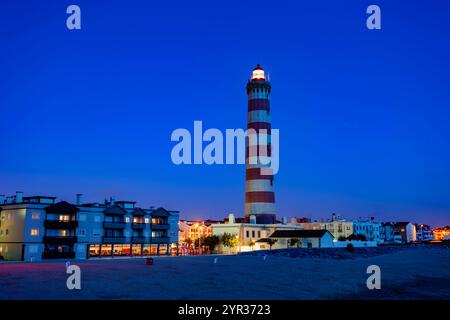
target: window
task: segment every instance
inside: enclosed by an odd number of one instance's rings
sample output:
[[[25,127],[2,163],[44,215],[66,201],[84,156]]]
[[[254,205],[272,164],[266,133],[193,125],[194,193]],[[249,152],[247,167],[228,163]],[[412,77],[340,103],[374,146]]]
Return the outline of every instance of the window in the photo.
[[[150,219],[149,218],[145,218],[144,220],[146,224],[150,223]]]
[[[77,233],[78,233],[78,236],[84,237],[86,234],[86,230],[84,229],[79,229]]]
[[[129,223],[130,222],[130,218],[128,217],[126,217],[125,220],[126,223]]]
[[[100,254],[100,245],[91,245],[87,246],[89,247],[89,255],[90,257],[95,256],[99,256]]]
[[[246,233],[246,237],[249,238],[250,236],[249,235],[249,231],[247,229]]]
[[[255,232],[256,231],[252,230],[252,238],[255,238]]]
[[[78,220],[81,221],[86,221],[86,214],[80,214]]]
[[[257,235],[258,233],[258,238],[261,238],[261,231],[258,231]]]
[[[32,219],[40,219],[40,215],[38,214],[32,214]]]
[[[93,237],[100,237],[101,235],[101,231],[99,230],[94,230],[93,233]]]
[[[100,216],[96,215],[94,218],[94,222],[100,222],[101,220]]]
[[[31,236],[37,236],[38,234],[38,229],[31,229]]]

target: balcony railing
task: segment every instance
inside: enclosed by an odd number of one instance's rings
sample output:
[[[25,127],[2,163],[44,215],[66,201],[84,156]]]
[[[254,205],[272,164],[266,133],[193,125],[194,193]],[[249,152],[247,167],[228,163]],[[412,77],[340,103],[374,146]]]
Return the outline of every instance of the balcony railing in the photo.
[[[72,220],[45,220],[44,223],[44,227],[50,229],[74,229],[78,227],[78,221]]]
[[[102,241],[104,243],[114,244],[121,243],[125,243],[126,241],[126,237],[120,236],[103,236]]]
[[[103,224],[103,227],[106,229],[124,229],[126,227],[126,223],[124,222],[106,222],[106,220]]]
[[[142,236],[135,236],[137,237],[132,237],[131,240],[132,243],[144,243],[146,242],[146,238]]]
[[[43,252],[42,257],[42,259],[74,259],[75,257],[75,252]]]
[[[49,243],[68,244],[77,242],[77,236],[44,236],[43,238],[43,242],[45,243]]]
[[[142,230],[140,229],[145,229],[146,224],[142,222],[143,223],[137,222],[133,222],[132,224],[132,228]]]
[[[169,237],[152,237],[150,241],[151,243],[158,244],[165,244],[169,243]]]
[[[152,230],[166,230],[170,228],[170,225],[167,223],[161,223],[157,224],[152,224],[151,227]]]

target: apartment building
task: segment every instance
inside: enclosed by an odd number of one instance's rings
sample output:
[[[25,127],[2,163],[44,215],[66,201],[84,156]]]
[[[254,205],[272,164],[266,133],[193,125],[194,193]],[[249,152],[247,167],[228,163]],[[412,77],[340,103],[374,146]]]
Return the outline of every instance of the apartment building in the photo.
[[[300,226],[305,230],[326,230],[330,232],[336,240],[343,241],[354,233],[353,226],[353,221],[337,220],[334,221],[322,222],[306,222],[296,223]]]
[[[207,237],[212,236],[212,229],[211,225],[214,224],[220,223],[220,221],[212,220],[202,220],[204,221],[196,220],[192,221],[184,220],[180,220],[178,226],[179,224],[179,236],[178,236],[180,244],[186,244],[189,240],[193,243],[200,238],[204,239]]]
[[[375,222],[373,218],[372,219],[365,221],[353,221],[353,233],[356,235],[364,236],[367,241],[374,241],[378,243],[382,241],[381,231],[382,233],[382,224],[378,222]]]
[[[85,259],[97,257],[131,256],[177,254],[179,212],[158,208],[143,209],[136,206],[134,201],[106,201],[102,204],[96,203],[82,203],[82,196],[77,194],[77,200],[75,204],[64,201],[56,202],[56,197],[40,196],[24,197],[21,192],[17,192],[15,196],[7,197],[0,195],[0,259],[9,260],[36,261],[44,259]]]
[[[434,235],[431,226],[424,224],[415,224],[416,234],[416,240],[419,241],[427,241],[434,240]]]
[[[303,219],[292,219],[292,223],[299,226],[305,230],[326,230],[330,232],[337,241],[344,241],[353,237],[359,236],[366,239],[368,241],[374,241],[378,243],[382,242],[382,224],[374,221],[373,217],[371,220],[363,221],[353,220],[351,221],[342,219],[340,216],[333,214],[331,220],[319,222],[313,222]]]

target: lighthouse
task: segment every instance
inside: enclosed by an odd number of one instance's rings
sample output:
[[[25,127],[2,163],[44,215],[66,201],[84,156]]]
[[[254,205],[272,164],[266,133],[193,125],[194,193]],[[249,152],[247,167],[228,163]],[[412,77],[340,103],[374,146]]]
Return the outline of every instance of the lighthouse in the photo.
[[[245,213],[246,221],[261,224],[271,224],[276,222],[275,210],[274,183],[274,178],[267,161],[263,161],[265,158],[270,160],[271,154],[271,132],[270,109],[270,101],[271,85],[267,77],[263,68],[259,64],[254,68],[246,87],[248,98],[248,119],[247,126],[249,137],[246,152],[246,178],[245,201]]]

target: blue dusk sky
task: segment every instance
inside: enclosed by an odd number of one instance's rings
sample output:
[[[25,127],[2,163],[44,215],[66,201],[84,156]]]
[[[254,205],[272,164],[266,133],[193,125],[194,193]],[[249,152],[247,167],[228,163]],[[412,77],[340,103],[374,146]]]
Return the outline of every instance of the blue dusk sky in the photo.
[[[181,218],[222,218],[229,213],[244,216],[245,169],[243,165],[173,165],[170,155],[174,143],[170,141],[171,132],[178,128],[193,129],[193,120],[203,120],[203,128],[246,128],[247,112],[246,82],[254,66],[259,63],[270,73],[272,85],[271,106],[272,127],[280,129],[280,169],[275,179],[277,216],[326,218],[335,212],[348,219],[375,216],[378,221],[406,220],[434,225],[450,224],[450,0],[349,1],[191,1],[105,0],[39,1],[7,0],[0,3],[0,193],[10,195],[19,190],[26,195],[51,195],[74,202],[76,193],[83,193],[86,201],[102,201],[106,197],[137,201],[140,206],[160,206],[181,211]],[[66,28],[66,9],[72,3],[81,7],[81,30],[71,31]],[[366,9],[371,3],[381,6],[381,30],[367,30]]]

